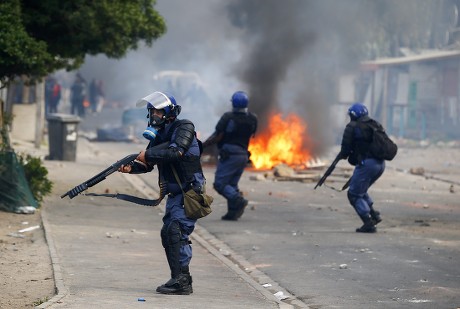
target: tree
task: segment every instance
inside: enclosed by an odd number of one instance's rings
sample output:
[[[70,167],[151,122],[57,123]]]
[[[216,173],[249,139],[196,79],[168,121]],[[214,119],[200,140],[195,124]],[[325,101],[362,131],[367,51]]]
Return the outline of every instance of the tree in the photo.
[[[2,0],[0,4],[0,67],[0,81],[5,82],[19,75],[23,75],[33,78],[40,78],[56,70],[65,68],[69,70],[78,68],[83,62],[86,54],[94,55],[102,53],[111,58],[122,58],[129,49],[137,49],[139,41],[144,41],[148,47],[166,31],[165,21],[159,13],[154,10],[155,0],[102,0],[96,1],[74,0]]]
[[[52,56],[47,52],[46,43],[36,40],[27,33],[21,20],[21,9],[19,4],[19,0],[15,1],[10,1],[0,2],[0,46],[3,46],[0,50],[0,81],[4,82],[8,79],[18,75],[43,76],[47,73],[47,68],[52,62]]]
[[[365,25],[367,29],[367,44],[365,45],[366,53],[366,58],[371,59],[378,57],[400,57],[399,50],[402,46],[415,51],[423,49],[433,48],[430,44],[430,39],[433,35],[434,27],[432,26],[444,21],[439,19],[439,11],[445,0],[424,0],[426,1],[412,0],[401,1],[399,0],[377,0],[367,3],[372,18],[368,19]]]

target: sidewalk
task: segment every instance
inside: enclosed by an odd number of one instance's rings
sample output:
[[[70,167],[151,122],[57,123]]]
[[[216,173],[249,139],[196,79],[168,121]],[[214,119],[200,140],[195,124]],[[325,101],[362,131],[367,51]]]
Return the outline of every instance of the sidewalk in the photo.
[[[210,243],[219,241],[198,225],[192,237],[194,255],[190,266],[193,279],[194,294],[187,296],[164,295],[155,293],[156,287],[169,280],[169,270],[160,238],[161,220],[164,209],[164,202],[158,207],[144,207],[114,199],[102,197],[95,198],[83,196],[61,199],[61,195],[109,166],[117,155],[108,150],[96,149],[85,138],[78,141],[76,162],[52,161],[44,161],[49,173],[49,177],[54,183],[53,193],[42,208],[42,218],[52,261],[57,294],[51,299],[37,308],[243,308],[294,308],[290,304],[280,301],[268,290],[263,287],[226,256],[229,252],[222,252]],[[138,176],[115,174],[91,189],[95,192],[120,192],[142,196],[140,190],[145,192],[146,188],[129,180]],[[127,150],[120,145],[120,153]],[[104,155],[104,151],[109,152],[108,156]],[[155,175],[150,177],[156,182]]]

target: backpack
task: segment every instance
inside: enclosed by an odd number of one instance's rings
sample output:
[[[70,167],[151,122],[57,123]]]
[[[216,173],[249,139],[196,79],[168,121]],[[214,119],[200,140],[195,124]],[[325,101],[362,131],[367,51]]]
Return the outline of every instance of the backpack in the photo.
[[[369,121],[368,126],[373,130],[372,138],[371,142],[369,146],[369,151],[372,156],[377,159],[390,161],[393,160],[397,153],[398,147],[393,141],[389,138],[384,129],[378,122],[374,121]]]

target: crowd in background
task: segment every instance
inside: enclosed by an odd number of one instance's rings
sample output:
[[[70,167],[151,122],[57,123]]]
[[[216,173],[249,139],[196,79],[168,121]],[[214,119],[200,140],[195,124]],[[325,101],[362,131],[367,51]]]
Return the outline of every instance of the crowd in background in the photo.
[[[93,78],[89,84],[81,74],[77,73],[73,81],[70,83],[64,78],[54,75],[50,75],[45,78],[44,85],[45,116],[55,113],[69,113],[83,118],[88,114],[99,113],[102,109],[105,103],[105,93],[103,80]],[[37,89],[35,84],[29,85],[19,78],[9,89],[12,103],[17,104],[24,104],[35,103],[37,100]]]

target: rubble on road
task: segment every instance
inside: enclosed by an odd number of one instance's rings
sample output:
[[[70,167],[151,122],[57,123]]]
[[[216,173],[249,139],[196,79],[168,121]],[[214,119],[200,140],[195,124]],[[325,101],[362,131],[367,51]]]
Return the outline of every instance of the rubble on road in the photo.
[[[317,182],[322,176],[325,170],[328,166],[324,164],[320,165],[310,168],[295,168],[291,167],[286,164],[277,164],[272,170],[266,171],[261,171],[261,173],[256,175],[250,176],[250,180],[257,181],[271,180],[274,181],[297,181],[307,183]],[[333,175],[328,177],[328,182],[343,182],[350,178],[352,173],[352,168],[347,168],[337,167],[334,171]]]

